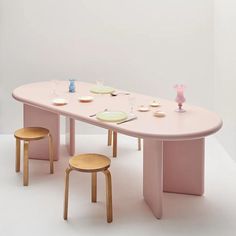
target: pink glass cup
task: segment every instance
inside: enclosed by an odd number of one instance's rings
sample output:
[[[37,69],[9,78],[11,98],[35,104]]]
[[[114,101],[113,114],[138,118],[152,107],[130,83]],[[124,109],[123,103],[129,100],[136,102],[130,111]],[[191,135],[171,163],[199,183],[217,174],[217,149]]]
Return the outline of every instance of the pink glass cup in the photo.
[[[180,112],[184,112],[186,111],[182,108],[183,104],[186,100],[184,96],[184,90],[185,86],[181,84],[179,86],[178,84],[174,86],[175,90],[176,88],[177,94],[175,101],[176,101],[178,105],[178,109],[175,111]]]

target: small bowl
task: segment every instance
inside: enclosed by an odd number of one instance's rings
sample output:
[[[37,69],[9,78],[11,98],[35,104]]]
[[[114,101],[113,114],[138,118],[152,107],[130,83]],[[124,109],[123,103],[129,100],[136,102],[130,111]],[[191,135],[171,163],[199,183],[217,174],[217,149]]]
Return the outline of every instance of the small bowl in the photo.
[[[54,99],[53,100],[53,104],[59,106],[65,105],[69,102],[64,98],[56,98]]]
[[[156,111],[156,113],[155,111],[153,115],[156,117],[160,117],[159,118],[167,116],[166,115],[166,113],[162,111]]]
[[[149,107],[145,106],[144,107],[143,105],[139,107],[138,110],[138,111],[142,112],[146,112],[149,111]]]
[[[157,101],[153,100],[150,104],[151,107],[159,107],[160,105]]]
[[[77,99],[81,102],[86,102],[84,103],[88,102],[92,102],[94,99],[94,97],[90,96],[81,96],[83,97],[80,97]]]

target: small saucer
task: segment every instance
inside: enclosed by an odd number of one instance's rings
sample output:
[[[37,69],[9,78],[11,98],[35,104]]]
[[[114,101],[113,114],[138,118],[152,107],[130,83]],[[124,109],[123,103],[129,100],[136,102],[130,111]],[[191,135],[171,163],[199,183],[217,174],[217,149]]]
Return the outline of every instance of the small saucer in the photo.
[[[63,98],[57,98],[53,99],[53,104],[59,106],[65,105],[69,102],[65,99]]]
[[[92,102],[94,98],[95,97],[89,96],[81,96],[83,97],[79,97],[78,100],[81,102]]]
[[[156,117],[160,117],[159,118],[167,116],[166,115],[166,113],[161,111],[156,111],[156,113],[155,111],[153,115]]]
[[[143,112],[145,112],[149,111],[149,107],[144,106],[140,106],[138,109],[138,111]]]
[[[159,107],[160,105],[157,101],[153,100],[150,104],[151,107]]]

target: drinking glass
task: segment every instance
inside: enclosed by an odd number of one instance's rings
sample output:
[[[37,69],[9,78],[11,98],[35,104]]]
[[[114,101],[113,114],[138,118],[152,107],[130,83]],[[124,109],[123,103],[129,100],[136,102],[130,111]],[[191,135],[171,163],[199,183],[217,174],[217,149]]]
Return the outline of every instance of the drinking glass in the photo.
[[[61,81],[57,80],[53,80],[51,81],[52,83],[52,93],[53,97],[58,97],[59,95],[58,91],[59,83]]]
[[[100,79],[96,80],[96,86],[99,87],[103,87],[104,85],[104,80],[103,79]]]
[[[134,108],[136,99],[134,95],[133,97],[132,95],[128,98],[130,107],[130,113],[133,114],[134,114]]]
[[[179,86],[178,84],[173,87],[175,88],[177,93],[175,101],[176,101],[178,105],[178,110],[177,108],[176,112],[180,112],[181,113],[186,111],[182,108],[183,104],[185,101],[186,100],[184,96],[184,92],[185,86],[181,84]]]

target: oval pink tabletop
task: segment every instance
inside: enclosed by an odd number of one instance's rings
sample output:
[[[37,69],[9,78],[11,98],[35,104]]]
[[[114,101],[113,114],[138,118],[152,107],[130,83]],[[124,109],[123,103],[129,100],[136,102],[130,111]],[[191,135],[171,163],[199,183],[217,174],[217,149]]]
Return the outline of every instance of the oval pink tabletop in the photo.
[[[62,106],[56,106],[52,103],[55,96],[53,92],[55,85],[53,81],[46,81],[23,85],[13,90],[13,97],[18,101],[63,115],[101,127],[114,130],[129,135],[144,138],[154,138],[162,140],[180,140],[201,138],[216,132],[222,127],[222,120],[217,114],[202,108],[185,104],[183,105],[186,112],[182,113],[175,112],[178,105],[174,102],[162,99],[134,93],[130,93],[130,95],[124,95],[112,96],[109,94],[94,94],[89,91],[96,85],[82,82],[78,82],[78,92],[69,94],[68,89],[69,84],[68,81],[60,81],[57,85],[57,95],[61,98],[65,98],[68,103]],[[88,117],[92,114],[108,109],[108,111],[117,111],[130,112],[130,96],[134,97],[134,112],[138,119],[126,123],[120,124],[105,122],[96,119],[96,117]],[[78,100],[80,96],[94,96],[93,102],[83,103]],[[165,112],[165,117],[155,117],[154,112],[158,110]],[[155,100],[160,103],[161,107],[149,107],[150,103]],[[150,111],[144,112],[137,111],[140,106],[148,107]]]

